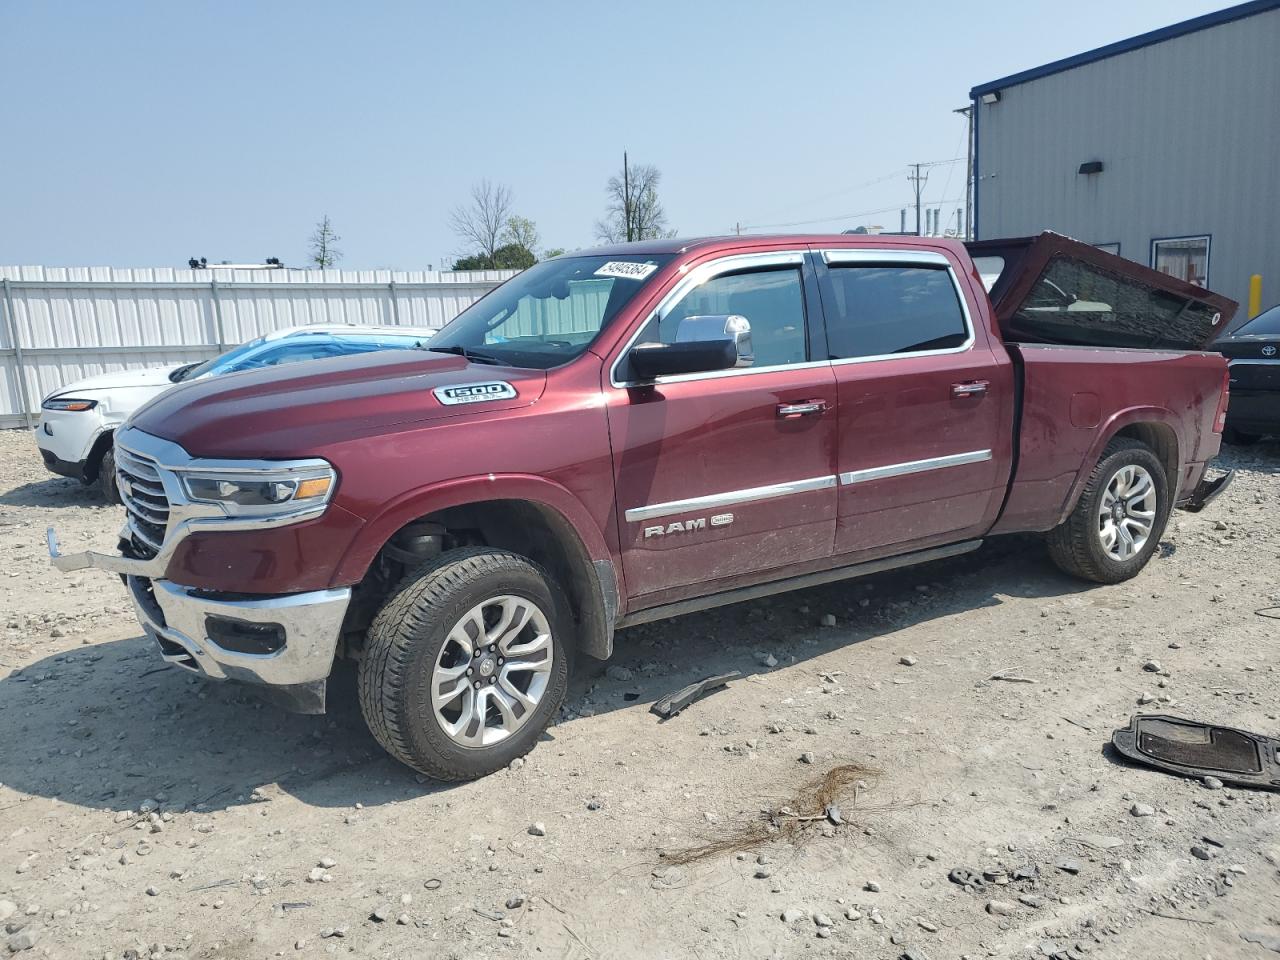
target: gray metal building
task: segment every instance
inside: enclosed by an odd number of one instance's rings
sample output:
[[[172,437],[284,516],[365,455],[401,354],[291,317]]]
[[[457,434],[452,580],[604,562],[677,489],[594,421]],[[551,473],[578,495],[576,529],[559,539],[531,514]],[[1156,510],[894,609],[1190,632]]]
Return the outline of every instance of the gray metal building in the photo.
[[[1263,276],[1262,308],[1280,302],[1280,0],[1256,0],[984,84],[970,91],[974,123],[974,234],[979,239],[1019,236],[1054,230],[1203,285],[1241,302],[1237,326],[1249,310],[1250,276]]]

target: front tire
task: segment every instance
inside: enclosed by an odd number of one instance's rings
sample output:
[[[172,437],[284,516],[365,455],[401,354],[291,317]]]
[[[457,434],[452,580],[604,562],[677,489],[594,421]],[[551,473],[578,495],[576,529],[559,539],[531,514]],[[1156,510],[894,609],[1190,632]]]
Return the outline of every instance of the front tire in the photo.
[[[1079,578],[1099,583],[1116,584],[1136,576],[1143,569],[1157,548],[1171,509],[1168,479],[1162,462],[1148,446],[1132,438],[1116,437],[1109,442],[1089,478],[1073,512],[1047,538],[1051,558],[1061,570]]]
[[[569,619],[562,593],[542,569],[524,557],[503,551],[470,548],[447,552],[407,575],[382,606],[369,629],[358,675],[361,710],[374,737],[396,759],[433,778],[451,781],[473,779],[495,771],[530,751],[565,699],[570,669]]]
[[[114,451],[109,448],[103,455],[99,467],[97,482],[98,488],[104,499],[108,504],[119,505],[122,501],[117,481]]]

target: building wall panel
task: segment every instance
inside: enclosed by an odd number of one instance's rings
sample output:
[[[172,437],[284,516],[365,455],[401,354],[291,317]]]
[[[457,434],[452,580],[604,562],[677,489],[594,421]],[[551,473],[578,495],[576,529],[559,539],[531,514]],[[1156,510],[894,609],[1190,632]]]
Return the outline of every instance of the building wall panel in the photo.
[[[1122,255],[1149,265],[1152,239],[1203,234],[1211,235],[1209,286],[1245,304],[1250,274],[1263,274],[1265,302],[1280,302],[1280,97],[1280,9],[1274,9],[1005,88],[998,103],[977,105],[977,228],[980,239],[1025,235],[1049,229],[1092,243],[1120,242]],[[1080,175],[1080,163],[1100,159],[1105,167],[1100,174]]]

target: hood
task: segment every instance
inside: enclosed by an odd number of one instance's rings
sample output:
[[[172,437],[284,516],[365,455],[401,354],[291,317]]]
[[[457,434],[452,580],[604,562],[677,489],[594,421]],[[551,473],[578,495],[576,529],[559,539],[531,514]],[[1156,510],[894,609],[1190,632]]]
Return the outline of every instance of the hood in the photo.
[[[175,369],[188,364],[176,364],[167,366],[138,370],[125,370],[101,374],[80,380],[59,388],[46,397],[70,395],[81,393],[136,387],[170,386],[169,376]]]
[[[416,350],[375,352],[220,376],[181,384],[155,398],[131,417],[129,425],[179,444],[193,456],[273,459],[315,456],[319,449],[401,424],[467,416],[479,416],[531,404],[541,396],[547,379],[544,371],[473,363],[463,357]],[[476,395],[465,390],[469,385],[503,383],[507,385],[482,394],[486,399],[467,403]]]

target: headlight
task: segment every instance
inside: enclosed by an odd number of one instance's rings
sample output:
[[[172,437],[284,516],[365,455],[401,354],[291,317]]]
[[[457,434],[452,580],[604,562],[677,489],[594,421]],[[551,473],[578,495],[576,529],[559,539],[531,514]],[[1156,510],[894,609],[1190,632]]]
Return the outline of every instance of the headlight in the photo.
[[[72,411],[77,412],[90,410],[96,407],[98,402],[94,400],[63,397],[46,399],[42,404],[42,409],[57,411]]]
[[[222,505],[228,513],[256,515],[294,512],[309,507],[322,506],[328,502],[334,492],[336,476],[330,466],[304,466],[241,473],[226,471],[182,471],[181,478],[185,492],[192,501]]]

